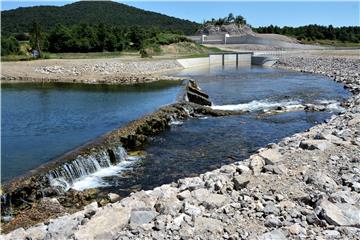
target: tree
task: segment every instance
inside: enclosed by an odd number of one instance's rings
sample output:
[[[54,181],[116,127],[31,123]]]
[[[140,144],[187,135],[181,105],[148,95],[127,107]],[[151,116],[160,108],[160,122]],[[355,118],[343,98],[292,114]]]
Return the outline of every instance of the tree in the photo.
[[[227,18],[227,22],[230,23],[234,21],[235,19],[234,15],[232,14],[234,13],[229,13],[228,17]]]
[[[246,23],[246,21],[244,17],[240,15],[239,15],[237,16],[236,16],[234,20],[237,25],[245,25]]]
[[[41,28],[40,24],[36,21],[34,19],[33,23],[32,28],[30,32],[31,36],[31,40],[30,41],[32,45],[32,48],[36,49],[38,51],[39,55],[40,58],[41,56],[41,48],[44,35]]]
[[[13,37],[6,38],[2,37],[1,40],[1,55],[3,56],[13,54],[18,54],[20,50],[20,45],[18,41]]]

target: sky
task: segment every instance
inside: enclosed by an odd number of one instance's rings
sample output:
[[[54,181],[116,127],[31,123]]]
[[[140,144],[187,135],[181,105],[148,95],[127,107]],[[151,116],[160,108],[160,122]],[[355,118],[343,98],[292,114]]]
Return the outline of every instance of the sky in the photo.
[[[255,27],[262,26],[267,26],[271,24],[281,26],[298,26],[310,24],[341,26],[360,26],[360,1],[320,1],[316,2],[310,1],[267,1],[263,2],[257,1],[205,1],[200,1],[127,1],[117,1],[139,8],[193,21],[200,23],[206,20],[213,18],[225,17],[231,12],[236,15],[241,15],[245,17],[248,23]],[[62,6],[75,1],[2,1],[2,10],[7,10],[19,7],[42,5],[51,5]]]

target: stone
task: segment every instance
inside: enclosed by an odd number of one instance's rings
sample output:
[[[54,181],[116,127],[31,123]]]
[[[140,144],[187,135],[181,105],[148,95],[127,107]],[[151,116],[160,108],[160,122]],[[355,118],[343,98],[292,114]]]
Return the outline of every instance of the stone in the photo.
[[[279,218],[272,215],[271,215],[267,217],[265,222],[265,226],[268,227],[278,227],[282,226],[282,222],[279,219]]]
[[[279,230],[276,229],[270,232],[268,232],[262,235],[257,239],[259,240],[285,240],[287,239],[283,232]]]
[[[263,210],[263,211],[266,215],[275,214],[273,215],[278,215],[280,212],[279,208],[277,208],[273,203],[270,203],[266,204]]]
[[[184,190],[186,191],[183,191],[179,193],[178,192],[177,198],[182,201],[183,200],[191,198],[191,194],[189,190]]]
[[[245,174],[249,172],[250,172],[250,168],[244,165],[240,165],[242,164],[236,166],[236,171],[240,173],[241,174]]]
[[[205,199],[202,203],[206,209],[209,209],[218,208],[222,206],[224,206],[227,201],[227,197],[221,194],[213,194],[213,193],[209,195],[207,199]]]
[[[182,210],[184,214],[185,213],[188,214],[188,215],[193,217],[194,216],[198,216],[202,214],[202,209],[199,207],[192,205],[187,202],[184,202]]]
[[[305,140],[300,142],[300,148],[307,150],[317,150],[324,151],[331,147],[332,145],[331,143],[326,140]]]
[[[327,191],[334,192],[338,187],[337,183],[325,173],[320,171],[316,171],[318,172],[313,172],[309,173],[308,178],[308,183],[311,183],[318,187],[320,189],[324,191]]]
[[[360,209],[357,207],[353,205],[346,203],[332,203],[325,199],[321,199],[317,204],[320,208],[320,216],[324,217],[325,220],[330,224],[338,226],[343,226],[360,227]]]
[[[260,175],[261,171],[262,171],[265,164],[263,158],[262,158],[258,155],[254,155],[250,157],[250,165],[249,163],[250,169],[254,172],[252,173],[256,176]]]
[[[223,227],[224,229],[223,223],[219,220],[211,218],[203,217],[198,216],[197,218],[196,216],[194,222],[195,234],[201,235],[205,233],[211,233],[217,235],[219,235],[223,233]]]
[[[27,235],[27,232],[23,229],[25,228],[19,228],[7,234],[5,237],[6,240],[11,240],[26,239]]]
[[[191,191],[202,188],[204,187],[204,183],[201,179],[200,177],[195,177],[191,178],[187,178],[178,180],[179,185],[179,189],[180,191],[187,190],[187,189]]]
[[[27,229],[27,237],[33,240],[40,240],[45,239],[47,231],[47,226],[43,224],[40,224],[40,225]]]
[[[179,230],[181,225],[184,221],[184,217],[187,215],[183,213],[173,219],[172,223],[170,228],[173,230]]]
[[[240,175],[238,175],[233,178],[234,188],[234,189],[238,191],[242,189],[242,188],[246,188],[246,187],[249,183],[250,182],[249,177],[248,175],[242,174]]]
[[[265,164],[268,165],[274,165],[281,161],[281,155],[278,150],[278,149],[271,148],[259,152],[259,155],[265,160]]]
[[[149,210],[133,210],[131,211],[130,220],[130,224],[135,225],[141,225],[149,223],[159,214],[155,211]]]
[[[72,217],[68,215],[52,220],[50,220],[50,222],[47,228],[47,233],[45,239],[67,239],[79,225],[82,219],[77,219]]]
[[[111,203],[112,203],[116,202],[120,200],[120,195],[113,193],[109,193],[108,196],[109,199]]]
[[[321,233],[327,238],[325,239],[335,239],[340,237],[340,233],[336,230],[325,230]]]
[[[200,189],[199,189],[192,191],[192,195],[194,199],[195,199],[201,203],[208,199],[210,194],[209,190],[202,188]]]
[[[304,231],[304,229],[297,223],[292,225],[288,228],[289,233],[295,235],[297,235]]]
[[[75,239],[79,240],[102,239],[110,239],[114,238],[121,229],[128,224],[130,217],[131,212],[130,208],[116,207],[117,208],[112,207],[108,207],[100,210],[84,225],[80,226],[78,230],[74,232]]]
[[[338,202],[353,204],[360,202],[360,195],[353,192],[347,191],[337,191],[331,195],[331,199],[333,199]]]

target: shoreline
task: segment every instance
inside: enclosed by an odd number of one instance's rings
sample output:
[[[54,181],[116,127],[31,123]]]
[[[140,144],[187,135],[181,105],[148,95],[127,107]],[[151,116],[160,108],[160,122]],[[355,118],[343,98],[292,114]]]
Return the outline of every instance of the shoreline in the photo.
[[[360,212],[360,208],[354,200],[360,199],[358,181],[354,176],[357,162],[352,160],[360,150],[360,141],[358,129],[360,128],[360,86],[358,69],[359,60],[333,57],[305,57],[281,56],[277,67],[326,75],[336,81],[344,83],[354,95],[347,100],[347,112],[331,118],[328,122],[314,126],[309,131],[293,135],[262,149],[247,160],[224,166],[220,169],[202,174],[198,177],[182,179],[175,183],[164,185],[148,191],[141,191],[121,200],[101,208],[94,204],[88,206],[82,211],[53,220],[47,225],[42,224],[25,230],[20,228],[6,236],[10,239],[16,236],[33,236],[34,232],[54,238],[66,238],[87,239],[95,236],[110,238],[124,237],[131,238],[138,238],[171,236],[176,239],[181,235],[189,238],[199,235],[206,237],[214,236],[224,238],[224,236],[251,239],[258,237],[265,239],[270,236],[282,239],[306,236],[312,238],[320,236],[346,237],[353,240],[360,231],[360,219],[353,218],[335,219],[332,210],[346,215],[346,209],[342,204],[355,213]],[[54,231],[62,222],[67,230]],[[346,169],[339,172],[340,167]]]
[[[147,83],[162,80],[184,80],[181,78],[163,75],[164,73],[184,69],[176,60],[139,60],[131,61],[124,59],[111,58],[113,59],[79,59],[65,60],[59,59],[41,60],[26,62],[1,62],[1,83],[25,83],[29,82],[36,83],[42,83],[46,82],[55,83],[73,83],[96,84],[128,84]]]

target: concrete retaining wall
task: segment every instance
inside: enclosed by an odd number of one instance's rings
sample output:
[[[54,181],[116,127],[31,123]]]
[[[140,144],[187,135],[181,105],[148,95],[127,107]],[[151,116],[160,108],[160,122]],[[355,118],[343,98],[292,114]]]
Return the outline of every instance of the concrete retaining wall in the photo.
[[[221,65],[222,63],[222,55],[210,55],[209,57],[197,58],[181,59],[177,59],[177,62],[182,65],[181,66],[185,68],[196,67],[212,65]],[[251,58],[251,54],[239,54],[238,57],[238,64],[241,65],[250,65],[252,61]],[[229,63],[236,65],[236,54],[226,54],[224,57],[224,62],[226,66]]]
[[[188,68],[193,67],[197,67],[202,66],[209,65],[209,59],[208,57],[205,57],[201,58],[195,58],[181,59],[177,59],[177,62],[183,66],[181,67]]]

